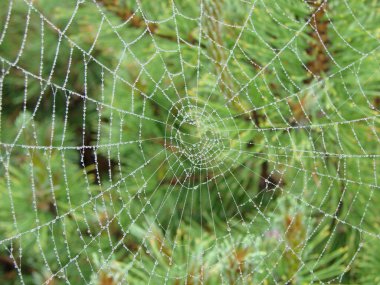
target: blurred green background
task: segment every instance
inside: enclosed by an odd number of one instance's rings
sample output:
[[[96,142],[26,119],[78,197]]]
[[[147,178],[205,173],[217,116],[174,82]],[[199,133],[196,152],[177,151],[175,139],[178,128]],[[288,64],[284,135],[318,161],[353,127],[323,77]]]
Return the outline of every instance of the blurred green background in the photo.
[[[82,0],[2,0],[0,9],[0,284],[7,284],[304,284],[380,284],[380,227],[379,206],[380,142],[379,134],[380,82],[379,69],[380,3],[376,0],[303,1],[299,0]]]

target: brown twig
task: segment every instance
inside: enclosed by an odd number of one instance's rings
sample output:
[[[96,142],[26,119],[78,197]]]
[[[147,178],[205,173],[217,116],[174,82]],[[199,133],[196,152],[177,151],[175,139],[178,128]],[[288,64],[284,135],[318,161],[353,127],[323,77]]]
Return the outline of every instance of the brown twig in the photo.
[[[132,10],[127,7],[124,7],[120,5],[118,0],[98,0],[99,3],[102,4],[105,9],[112,12],[116,15],[123,21],[128,21],[131,27],[138,28],[144,28],[149,30],[151,34],[156,36],[170,41],[177,42],[177,38],[175,35],[163,34],[159,33],[159,25],[156,23],[150,23],[152,22],[147,23],[142,17],[138,16],[136,12]],[[200,43],[190,34],[187,39],[182,39],[190,44],[194,45],[198,45]],[[200,44],[201,48],[206,48],[205,44]]]
[[[330,60],[326,52],[325,47],[329,45],[328,30],[328,26],[329,22],[324,18],[328,6],[326,2],[321,5],[321,0],[312,0],[308,1],[309,5],[315,8],[312,15],[312,19],[310,23],[312,30],[308,35],[314,40],[310,44],[306,51],[309,55],[314,57],[314,59],[308,62],[307,66],[309,74],[309,78],[305,79],[303,83],[309,84],[313,79],[313,77],[318,77],[329,70],[329,64]]]

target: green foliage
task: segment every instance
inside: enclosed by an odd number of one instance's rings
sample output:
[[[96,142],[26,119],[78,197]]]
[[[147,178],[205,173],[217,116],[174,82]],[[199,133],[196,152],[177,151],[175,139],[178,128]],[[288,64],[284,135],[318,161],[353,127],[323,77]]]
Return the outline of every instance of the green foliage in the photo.
[[[327,5],[319,1],[290,1],[286,0],[250,1],[182,0],[164,1],[105,0],[91,1],[15,0],[0,4],[0,278],[5,284],[187,284],[379,284],[380,252],[378,207],[380,196],[378,183],[380,143],[379,132],[379,1],[330,0]]]

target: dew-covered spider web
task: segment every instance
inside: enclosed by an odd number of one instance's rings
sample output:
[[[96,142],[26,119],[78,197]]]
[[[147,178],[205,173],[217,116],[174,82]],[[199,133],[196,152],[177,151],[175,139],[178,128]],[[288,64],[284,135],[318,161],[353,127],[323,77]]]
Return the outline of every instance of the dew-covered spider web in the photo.
[[[0,3],[0,272],[1,284],[346,284],[378,284],[380,225],[378,207],[380,200],[378,177],[380,173],[380,64],[380,3],[375,0],[356,1],[352,0],[168,0],[162,1],[128,0],[5,0]]]

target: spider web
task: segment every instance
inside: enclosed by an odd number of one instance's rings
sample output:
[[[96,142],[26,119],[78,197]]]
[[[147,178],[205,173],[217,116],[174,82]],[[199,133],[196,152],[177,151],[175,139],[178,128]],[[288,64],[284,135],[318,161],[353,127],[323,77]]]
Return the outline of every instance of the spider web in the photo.
[[[342,283],[369,238],[379,240],[380,234],[369,217],[376,212],[379,148],[379,117],[376,97],[379,43],[375,15],[366,16],[360,9],[369,4],[352,1],[298,1],[292,6],[286,1],[224,1],[201,0],[195,5],[190,1],[168,1],[152,5],[149,1],[120,1],[131,10],[122,15],[123,4],[113,9],[117,2],[89,0],[59,2],[49,1],[9,0],[2,4],[1,27],[0,125],[2,222],[0,244],[9,257],[21,284],[30,284],[29,274],[35,283],[48,284],[72,283],[87,284],[232,284]],[[8,112],[11,102],[8,94],[16,90],[20,107],[17,115]],[[27,266],[35,262],[41,263],[44,270],[37,272]],[[355,240],[339,241],[339,236],[345,232]],[[8,120],[13,120],[14,128],[5,127]],[[21,36],[12,41],[14,34]]]

